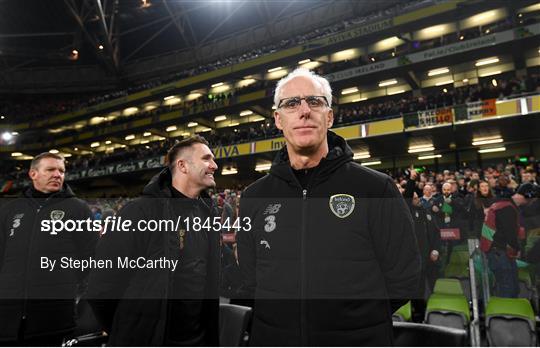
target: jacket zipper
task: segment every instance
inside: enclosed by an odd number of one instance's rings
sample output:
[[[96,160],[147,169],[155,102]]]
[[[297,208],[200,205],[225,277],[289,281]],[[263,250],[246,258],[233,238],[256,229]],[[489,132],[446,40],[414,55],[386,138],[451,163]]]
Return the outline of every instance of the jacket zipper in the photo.
[[[302,189],[302,226],[300,251],[301,257],[301,269],[300,310],[300,326],[301,342],[301,346],[308,346],[307,337],[307,331],[306,308],[306,273],[306,268],[305,261],[306,257],[305,252],[306,225],[307,215],[307,189]]]

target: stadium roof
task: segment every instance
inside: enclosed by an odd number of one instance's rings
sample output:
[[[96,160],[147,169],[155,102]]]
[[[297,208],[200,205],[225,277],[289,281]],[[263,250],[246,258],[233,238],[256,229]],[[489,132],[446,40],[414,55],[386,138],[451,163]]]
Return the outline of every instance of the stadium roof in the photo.
[[[311,30],[319,25],[328,25],[330,20],[335,21],[386,8],[393,5],[397,1],[309,0],[284,1],[278,0],[229,0],[197,1],[175,0],[46,0],[0,0],[0,71],[5,70],[81,65],[98,65],[119,78],[125,64],[174,51],[188,49],[193,50],[193,64],[204,63],[205,56],[197,56],[197,49],[216,40],[256,27],[262,28],[269,42],[281,40],[286,33],[283,28],[276,25],[279,20],[302,14],[313,14],[316,9],[325,15],[292,22],[287,29],[289,35]],[[261,45],[260,40],[254,40],[253,44]]]

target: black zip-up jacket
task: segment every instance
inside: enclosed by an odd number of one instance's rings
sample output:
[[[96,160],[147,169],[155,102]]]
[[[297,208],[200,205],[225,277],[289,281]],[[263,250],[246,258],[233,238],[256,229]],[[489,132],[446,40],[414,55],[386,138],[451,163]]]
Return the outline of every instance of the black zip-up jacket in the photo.
[[[54,234],[41,229],[42,220],[60,219],[64,221],[71,220],[87,220],[93,215],[86,203],[76,197],[68,185],[64,184],[63,189],[45,198],[34,198],[31,186],[23,190],[23,195],[3,205],[0,214],[0,340],[11,341],[16,340],[24,316],[24,339],[47,335],[69,332],[75,328],[75,298],[77,294],[77,288],[86,274],[74,268],[60,268],[61,258],[86,259],[93,255],[98,237],[97,232],[88,231],[85,226],[84,231],[60,231]],[[57,262],[53,271],[41,267],[41,260],[46,257]]]
[[[352,161],[353,154],[345,140],[332,132],[328,132],[329,152],[316,168],[305,188],[301,187],[291,168],[286,148],[279,151],[269,174],[246,188],[241,200],[241,218],[251,218],[252,229],[244,227],[238,233],[239,262],[244,280],[244,296],[254,296],[254,317],[250,344],[257,346],[337,346],[392,345],[392,328],[391,315],[401,304],[416,296],[420,275],[420,257],[409,210],[391,178],[386,175],[361,166]]]
[[[105,233],[98,244],[95,258],[113,261],[113,269],[96,269],[91,271],[88,289],[88,299],[97,317],[109,335],[108,346],[154,346],[180,344],[193,345],[217,345],[219,267],[219,232],[212,229],[188,230],[182,221],[178,231],[165,228],[153,232],[136,228],[139,220],[170,220],[176,222],[179,215],[192,221],[195,216],[204,220],[217,214],[208,196],[200,199],[174,198],[169,168],[165,168],[150,181],[143,191],[143,196],[129,203],[119,212],[118,217],[133,221],[134,230],[124,231],[112,230]],[[179,260],[177,269],[173,272],[170,268],[138,269],[132,270],[117,268],[115,263],[118,257],[157,259],[162,257]],[[170,323],[190,322],[172,329]],[[180,229],[186,230],[180,242]],[[174,342],[175,339],[185,339],[185,342]],[[197,337],[201,332],[205,337]],[[177,329],[182,332],[170,332]]]

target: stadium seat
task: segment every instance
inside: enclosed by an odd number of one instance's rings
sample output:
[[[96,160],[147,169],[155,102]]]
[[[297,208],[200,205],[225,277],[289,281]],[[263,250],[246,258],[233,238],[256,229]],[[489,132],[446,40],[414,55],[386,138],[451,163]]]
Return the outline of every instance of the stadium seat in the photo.
[[[486,310],[486,329],[488,342],[490,346],[536,346],[535,318],[531,304],[527,299],[519,298],[507,298],[491,297]]]
[[[450,263],[445,267],[444,272],[444,277],[447,278],[455,278],[468,277],[469,275],[468,265],[458,264],[452,264]]]
[[[445,278],[458,277],[468,277],[469,275],[468,269],[469,265],[468,263],[469,259],[469,254],[467,250],[463,250],[463,246],[459,245],[453,248],[455,249],[451,253],[449,261],[445,268],[444,273]]]
[[[470,320],[470,312],[467,300],[463,295],[434,294],[429,297],[427,305],[425,319],[425,323],[429,324],[455,328],[460,329],[464,329],[468,324]]]
[[[531,276],[528,268],[518,268],[518,273],[519,285],[520,289],[519,296],[521,298],[526,298],[530,300],[532,300],[534,297],[532,282]]]
[[[437,294],[450,295],[464,295],[464,293],[460,280],[451,278],[438,278],[435,284],[433,293]]]
[[[393,321],[410,322],[412,318],[412,314],[411,301],[408,301],[408,302],[393,313],[392,317]]]
[[[447,346],[460,347],[469,345],[467,338],[467,331],[463,329],[458,329],[446,327],[424,324],[404,322],[395,322],[394,320],[393,325],[394,345],[397,346],[407,347],[430,346],[434,347]]]
[[[250,325],[252,309],[249,307],[220,303],[219,324],[219,334],[220,346],[230,347],[235,346],[246,346],[248,342],[249,338],[248,330]]]

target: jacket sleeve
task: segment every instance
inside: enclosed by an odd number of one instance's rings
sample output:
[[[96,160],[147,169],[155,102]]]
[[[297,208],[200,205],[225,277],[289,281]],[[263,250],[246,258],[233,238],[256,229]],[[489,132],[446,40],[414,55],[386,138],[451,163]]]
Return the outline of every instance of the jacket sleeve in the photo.
[[[501,233],[504,237],[506,243],[516,250],[520,250],[519,245],[517,238],[518,234],[518,230],[516,228],[516,219],[517,221],[516,211],[510,206],[508,206],[499,210],[496,215],[496,233]]]
[[[403,194],[403,196],[405,199],[412,200],[415,191],[416,185],[416,181],[411,179],[408,179],[406,185],[405,190]]]
[[[414,232],[413,222],[408,207],[390,178],[386,182],[386,187],[381,199],[376,199],[372,205],[370,214],[372,218],[370,225],[375,251],[385,282],[388,297],[392,300],[392,310],[396,310],[400,305],[417,296],[420,280],[421,258]]]
[[[112,326],[114,315],[119,299],[121,299],[130,279],[132,274],[128,269],[122,269],[117,267],[117,258],[132,257],[136,254],[136,246],[135,235],[140,231],[134,231],[130,228],[126,231],[111,229],[106,230],[99,240],[96,251],[96,260],[111,260],[113,267],[109,268],[93,269],[90,274],[88,288],[87,297],[96,317],[108,333]],[[130,219],[134,224],[145,215],[142,210],[132,203],[125,206],[120,212],[116,218],[121,217],[124,220]]]
[[[250,208],[253,207],[253,198],[249,198],[243,195],[240,201],[240,221],[245,221],[242,219],[249,219],[252,228],[249,230],[240,229],[237,234],[238,261],[242,278],[241,285],[239,292],[239,297],[243,299],[253,299],[256,286],[256,248],[254,234],[255,232],[253,228],[254,220],[253,213]]]
[[[425,215],[430,217],[427,222],[427,229],[429,242],[430,252],[433,250],[441,251],[441,242],[440,231],[432,215],[429,214]]]

